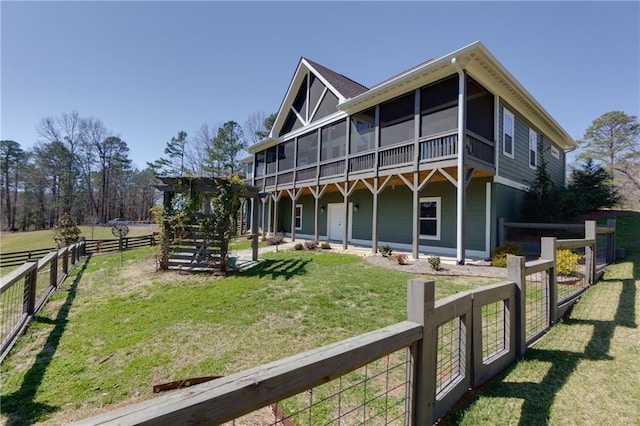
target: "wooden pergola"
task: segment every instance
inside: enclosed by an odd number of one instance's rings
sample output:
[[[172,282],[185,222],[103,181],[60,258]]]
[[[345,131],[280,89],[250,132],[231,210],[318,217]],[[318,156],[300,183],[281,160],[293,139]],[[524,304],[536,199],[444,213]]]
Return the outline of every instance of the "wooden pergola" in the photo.
[[[152,186],[163,192],[163,204],[166,210],[170,210],[174,196],[176,193],[203,194],[207,199],[207,194],[217,194],[221,192],[221,188],[228,182],[225,178],[211,177],[188,177],[184,176],[176,177],[168,177],[162,176],[157,178],[163,183]],[[258,187],[247,185],[234,185],[230,188],[241,198],[252,200],[256,200],[261,197]],[[258,261],[258,238],[256,226],[251,226],[252,256],[252,261]],[[257,209],[251,209],[251,221],[252,225],[257,223],[258,219]],[[202,214],[207,214],[207,211],[203,211]]]

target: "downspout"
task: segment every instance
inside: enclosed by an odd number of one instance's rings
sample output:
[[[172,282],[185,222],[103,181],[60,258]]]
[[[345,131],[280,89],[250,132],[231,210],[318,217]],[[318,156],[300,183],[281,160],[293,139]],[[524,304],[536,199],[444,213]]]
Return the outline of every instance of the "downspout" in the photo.
[[[465,201],[466,183],[465,171],[466,137],[465,133],[466,125],[466,76],[456,57],[451,60],[452,64],[457,71],[459,79],[458,98],[458,136],[457,177],[457,203],[456,226],[457,235],[456,242],[456,260],[458,265],[462,265],[465,263],[466,245],[466,219],[465,215],[466,209]]]

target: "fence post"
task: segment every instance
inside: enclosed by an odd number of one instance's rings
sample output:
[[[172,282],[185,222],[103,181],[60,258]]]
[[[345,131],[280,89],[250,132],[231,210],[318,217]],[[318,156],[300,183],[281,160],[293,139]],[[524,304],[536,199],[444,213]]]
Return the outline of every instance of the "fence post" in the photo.
[[[32,316],[35,310],[37,279],[38,271],[37,263],[38,265],[38,259],[28,259],[26,263],[34,265],[33,267],[27,275],[25,275],[25,282],[23,302],[23,313]]]
[[[516,287],[516,356],[519,358],[523,356],[526,351],[526,286],[525,263],[525,257],[519,256],[507,255],[507,279],[515,283]]]
[[[549,325],[554,324],[557,320],[557,284],[556,261],[556,237],[541,237],[541,258],[545,260],[553,260],[553,265],[551,269],[547,270],[546,275],[546,282],[549,298]]]
[[[608,242],[607,261],[608,264],[612,263],[617,259],[616,252],[616,237],[615,233],[616,223],[616,219],[607,219],[607,227],[613,228],[613,232],[609,233],[607,240]]]
[[[588,275],[587,279],[589,284],[594,284],[595,280],[596,273],[597,253],[597,236],[596,221],[591,220],[587,220],[585,223],[585,239],[591,239],[595,241],[593,245],[585,247],[585,260],[588,270]],[[607,255],[607,263],[609,263],[608,258],[609,256]],[[607,253],[609,249],[607,246]]]
[[[57,281],[57,276],[58,258],[57,253],[56,251],[56,256],[52,258],[50,265],[50,286],[54,288],[57,287],[58,282]]]
[[[505,242],[506,238],[505,219],[503,218],[499,218],[498,221],[498,245],[503,245]]]
[[[407,319],[423,325],[423,336],[421,340],[413,344],[409,349],[410,364],[411,368],[407,373],[410,381],[413,385],[407,387],[407,402],[409,406],[407,410],[407,425],[422,425],[433,424],[434,420],[436,385],[437,330],[434,316],[435,306],[435,282],[421,279],[412,279],[407,282]]]
[[[63,259],[62,271],[64,275],[67,275],[68,273],[69,268],[68,259],[68,249],[66,246],[63,250],[63,254],[62,261]]]

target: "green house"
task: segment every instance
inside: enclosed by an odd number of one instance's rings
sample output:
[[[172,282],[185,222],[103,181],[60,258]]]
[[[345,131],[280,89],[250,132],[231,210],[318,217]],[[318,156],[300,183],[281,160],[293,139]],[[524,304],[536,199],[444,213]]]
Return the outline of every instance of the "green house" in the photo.
[[[252,202],[248,210],[257,209],[258,222],[250,225],[268,233],[284,231],[291,239],[304,238],[370,246],[374,252],[381,243],[412,252],[416,259],[421,253],[454,256],[460,264],[467,258],[488,258],[496,244],[498,219],[519,220],[521,199],[544,156],[549,173],[557,185],[565,185],[565,154],[576,147],[575,141],[479,41],[448,54],[429,60],[369,88],[305,58],[301,59],[286,93],[269,136],[249,148],[250,157],[246,159],[248,182],[258,187],[265,196]]]

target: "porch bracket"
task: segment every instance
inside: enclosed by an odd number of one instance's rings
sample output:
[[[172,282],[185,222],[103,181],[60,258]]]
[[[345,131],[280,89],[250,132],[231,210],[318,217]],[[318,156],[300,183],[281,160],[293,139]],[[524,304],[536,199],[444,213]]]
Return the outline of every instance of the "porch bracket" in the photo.
[[[455,179],[448,173],[443,169],[439,168],[441,169],[436,169],[448,180],[457,188],[458,186],[457,180]]]
[[[421,191],[427,184],[435,174],[437,171],[437,169],[433,169],[429,174],[423,181],[419,183],[418,187],[418,191]]]

